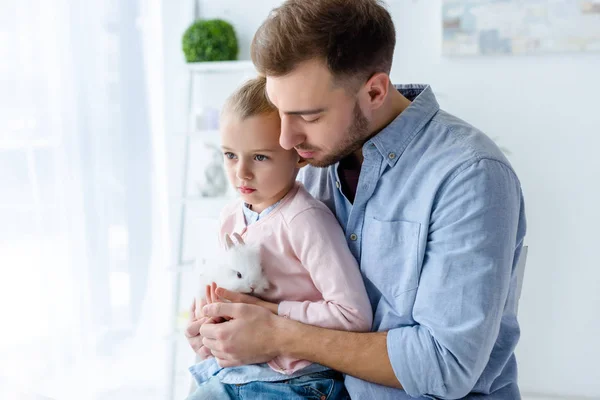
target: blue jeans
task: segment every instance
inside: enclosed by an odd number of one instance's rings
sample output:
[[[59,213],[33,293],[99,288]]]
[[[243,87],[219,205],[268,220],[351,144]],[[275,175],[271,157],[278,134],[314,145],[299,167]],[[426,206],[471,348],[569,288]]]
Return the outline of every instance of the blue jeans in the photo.
[[[217,377],[213,377],[198,386],[197,390],[192,393],[186,400],[281,400],[297,400],[304,399],[327,400],[351,400],[345,388],[343,375],[336,371],[328,370],[322,372],[311,374],[288,380],[275,382],[256,381],[244,384],[222,384]]]

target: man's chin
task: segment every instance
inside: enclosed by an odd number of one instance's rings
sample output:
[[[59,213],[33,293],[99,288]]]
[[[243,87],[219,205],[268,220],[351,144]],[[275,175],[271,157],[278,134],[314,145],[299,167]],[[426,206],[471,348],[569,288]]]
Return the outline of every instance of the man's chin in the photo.
[[[329,159],[322,160],[313,158],[306,160],[308,164],[314,167],[319,168],[326,168],[336,163],[338,161]]]

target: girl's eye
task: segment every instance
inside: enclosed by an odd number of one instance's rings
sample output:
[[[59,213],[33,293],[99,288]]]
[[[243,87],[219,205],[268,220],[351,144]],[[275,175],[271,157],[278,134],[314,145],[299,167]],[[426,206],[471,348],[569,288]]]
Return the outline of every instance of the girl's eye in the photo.
[[[268,159],[268,157],[263,155],[256,155],[255,158],[256,161],[264,161]]]
[[[242,274],[239,272],[237,272],[237,276],[240,280],[242,278]]]
[[[319,121],[321,117],[317,117],[317,118],[310,120],[305,120],[306,123],[315,123]]]
[[[229,152],[225,152],[224,154],[227,159],[234,159],[235,157],[235,155],[233,153]]]

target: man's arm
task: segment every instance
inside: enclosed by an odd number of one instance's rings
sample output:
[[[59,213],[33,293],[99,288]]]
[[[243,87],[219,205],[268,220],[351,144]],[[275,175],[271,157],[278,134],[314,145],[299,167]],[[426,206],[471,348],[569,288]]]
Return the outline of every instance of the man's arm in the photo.
[[[444,398],[462,398],[472,391],[489,363],[495,345],[500,345],[493,364],[501,364],[510,357],[518,330],[515,313],[510,308],[514,258],[522,243],[525,228],[519,182],[511,168],[497,160],[481,159],[456,170],[438,190],[429,221],[425,258],[419,277],[419,285],[411,312],[416,324],[388,330],[388,351],[393,369],[408,395],[418,397],[426,395]],[[505,329],[499,337],[503,321]]]
[[[391,387],[402,388],[392,369],[387,350],[387,332],[362,333],[332,330],[296,323],[283,330],[290,333],[282,336],[281,352],[295,358],[304,359],[326,366],[352,376],[368,381]]]
[[[206,317],[230,316],[232,320],[219,324],[207,324],[202,326],[200,331],[205,346],[211,349],[220,366],[227,367],[266,362],[278,356],[288,356],[321,364],[361,379],[388,386],[402,388],[396,378],[387,354],[387,332],[362,333],[332,330],[305,324],[275,315],[260,306],[238,303],[215,303],[204,307]]]

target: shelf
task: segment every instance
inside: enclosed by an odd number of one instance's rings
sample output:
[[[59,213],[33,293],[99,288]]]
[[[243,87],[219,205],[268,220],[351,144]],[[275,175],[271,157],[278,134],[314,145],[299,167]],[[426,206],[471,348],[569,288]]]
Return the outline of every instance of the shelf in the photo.
[[[24,150],[44,148],[53,148],[58,147],[61,143],[61,138],[57,137],[49,138],[31,138],[27,139],[13,138],[0,138],[0,150]]]
[[[38,211],[47,212],[51,211],[55,212],[59,208],[59,204],[46,204],[24,203],[0,203],[0,211],[10,210],[16,212],[27,212]]]
[[[198,73],[221,73],[244,72],[256,72],[255,68],[253,64],[250,60],[239,60],[237,61],[225,61],[205,62],[189,63],[187,64],[189,72]]]
[[[188,220],[188,223],[194,220],[201,220],[218,222],[222,209],[236,197],[213,197],[215,198],[207,197],[191,196],[184,198],[173,198],[173,204],[186,205],[186,212]]]
[[[230,202],[236,198],[231,196],[213,197],[190,196],[183,198],[175,198],[180,202],[188,204],[192,204],[203,205],[207,207],[222,207]]]
[[[220,137],[220,131],[215,129],[202,129],[204,130],[200,130],[188,132],[176,132],[172,135],[174,136],[181,137],[189,136],[194,138],[209,137],[215,138],[216,137]]]
[[[171,265],[167,266],[167,270],[170,271],[179,272],[184,270],[188,270],[192,271],[194,268],[196,264],[196,260],[194,259],[186,259],[188,260],[183,260],[181,264]]]

